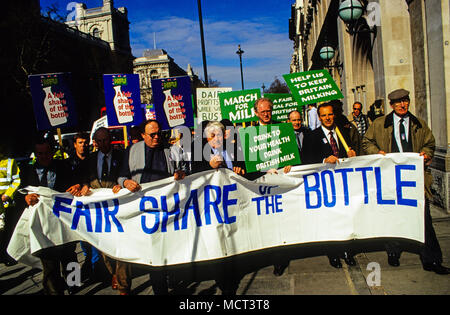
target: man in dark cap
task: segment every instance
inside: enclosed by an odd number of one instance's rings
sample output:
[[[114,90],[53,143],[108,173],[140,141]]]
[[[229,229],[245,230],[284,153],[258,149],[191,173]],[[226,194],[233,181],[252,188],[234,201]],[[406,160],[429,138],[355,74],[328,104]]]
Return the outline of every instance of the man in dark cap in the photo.
[[[430,189],[432,181],[431,172],[427,169],[431,162],[435,148],[435,139],[431,131],[424,120],[416,117],[409,112],[410,99],[408,90],[402,89],[396,89],[388,95],[391,107],[394,110],[386,116],[377,118],[369,128],[366,133],[362,143],[362,147],[366,154],[382,154],[398,152],[415,152],[424,157],[425,179],[425,244],[420,254],[424,270],[433,271],[439,274],[449,274],[450,270],[449,268],[442,266],[442,253],[432,225],[432,221],[430,213],[430,201],[432,197]],[[399,260],[401,252],[397,244],[390,242],[386,246],[389,264],[393,266],[400,266]]]

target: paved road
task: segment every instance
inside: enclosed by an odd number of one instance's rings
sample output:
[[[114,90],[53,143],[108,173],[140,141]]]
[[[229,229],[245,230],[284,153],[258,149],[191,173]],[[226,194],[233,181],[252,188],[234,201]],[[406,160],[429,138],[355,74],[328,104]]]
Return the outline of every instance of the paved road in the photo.
[[[356,256],[357,265],[352,267],[344,265],[342,269],[336,269],[330,266],[325,255],[292,260],[288,268],[282,276],[276,277],[272,274],[273,266],[267,266],[247,273],[241,281],[238,291],[238,295],[405,295],[450,295],[450,276],[444,276],[423,270],[418,255],[408,252],[402,254],[400,267],[392,267],[388,265],[385,251],[372,251],[365,253],[361,253]],[[40,270],[20,264],[10,267],[0,264],[0,295],[42,295],[42,274]],[[178,295],[216,295],[221,294],[213,279],[206,279],[202,281],[181,281],[177,287],[170,293]],[[450,219],[437,219],[434,224],[444,256],[444,265],[450,266]],[[148,273],[144,268],[136,267],[133,271],[132,295],[153,295]],[[118,295],[117,291],[113,291],[108,284],[95,283],[81,286],[76,295]],[[366,279],[376,281],[375,273],[376,269],[366,270],[370,263],[377,263],[380,271],[379,285],[369,286]],[[80,262],[84,257],[79,251]]]

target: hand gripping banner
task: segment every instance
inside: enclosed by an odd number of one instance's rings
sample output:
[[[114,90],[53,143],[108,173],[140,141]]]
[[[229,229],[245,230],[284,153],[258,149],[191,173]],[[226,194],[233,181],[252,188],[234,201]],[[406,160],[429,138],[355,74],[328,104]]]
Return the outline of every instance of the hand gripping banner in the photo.
[[[29,265],[37,261],[32,254],[42,249],[74,241],[82,240],[88,242],[109,256],[129,262],[155,266],[172,265],[217,259],[273,247],[316,242],[392,237],[424,242],[424,185],[423,158],[413,153],[404,154],[372,155],[341,160],[338,165],[320,164],[293,167],[288,175],[266,175],[255,181],[249,181],[226,169],[195,174],[177,182],[170,178],[142,185],[142,190],[134,194],[123,188],[117,195],[108,189],[94,190],[90,196],[74,197],[66,193],[58,193],[47,188],[31,187],[26,188],[40,194],[40,202],[33,207],[27,208],[17,226],[8,248],[9,255]]]

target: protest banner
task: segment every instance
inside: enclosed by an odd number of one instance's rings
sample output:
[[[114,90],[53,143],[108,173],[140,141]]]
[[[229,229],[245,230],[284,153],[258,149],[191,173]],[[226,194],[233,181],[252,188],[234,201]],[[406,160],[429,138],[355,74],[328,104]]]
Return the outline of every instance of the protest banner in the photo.
[[[327,70],[316,70],[312,71],[297,73],[282,75],[291,92],[293,97],[299,105],[304,105],[328,101],[343,98],[342,93]]]
[[[140,94],[139,75],[137,74],[109,74],[103,76],[104,84],[106,110],[108,119],[109,126],[128,126],[139,125],[144,119],[143,112],[141,106]]]
[[[220,93],[219,96],[221,111],[223,119],[229,119],[233,123],[242,123],[254,121],[258,121],[258,117],[255,115],[254,108],[254,103],[261,97],[261,93],[259,89],[251,89],[253,90],[248,90],[229,92]]]
[[[183,76],[161,79],[153,79],[151,82],[156,116],[161,124],[164,131],[182,125],[189,127],[194,127],[194,121],[191,86],[191,81],[189,76]]]
[[[86,241],[107,255],[124,261],[154,266],[173,265],[218,259],[276,247],[320,242],[358,240],[384,237],[406,239],[424,243],[424,185],[423,158],[414,153],[373,155],[344,159],[338,164],[318,164],[293,167],[288,175],[267,175],[255,181],[249,181],[227,169],[207,171],[191,175],[179,181],[169,178],[142,185],[142,190],[134,194],[123,188],[116,195],[109,189],[94,190],[90,196],[74,197],[67,193],[59,193],[43,187],[27,187],[28,192],[37,192],[40,196],[40,203],[26,209],[18,223],[8,247],[8,253],[18,261],[32,263],[34,253],[42,249],[74,241]]]
[[[35,116],[38,130],[51,130],[66,127],[71,127],[77,125],[76,105],[72,93],[71,73],[57,73],[53,74],[45,74],[29,75],[30,90],[32,97]]]
[[[226,87],[215,87],[213,88],[197,88],[196,92],[197,100],[197,118],[199,123],[205,120],[214,121],[218,121],[222,120],[219,96],[220,93],[232,91],[232,88]]]
[[[285,93],[265,93],[263,97],[271,99],[274,104],[272,114],[272,119],[276,121],[287,121],[289,113],[294,110],[301,112],[302,108],[293,98],[291,94]]]
[[[259,171],[266,171],[270,169],[277,169],[289,165],[293,165],[300,164],[300,159],[299,152],[292,124],[288,123],[250,127],[238,129],[245,161],[246,169],[248,173]]]

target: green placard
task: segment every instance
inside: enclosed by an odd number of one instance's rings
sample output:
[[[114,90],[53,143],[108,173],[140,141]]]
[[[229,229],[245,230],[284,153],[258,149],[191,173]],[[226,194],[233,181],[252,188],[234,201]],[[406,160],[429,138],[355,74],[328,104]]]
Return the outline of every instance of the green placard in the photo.
[[[274,105],[272,113],[272,119],[279,122],[283,121],[287,121],[289,113],[294,110],[297,110],[301,112],[301,108],[298,104],[293,98],[291,94],[285,93],[265,93],[264,97],[271,99]]]
[[[222,118],[225,119],[229,119],[233,123],[240,123],[245,122],[256,121],[260,120],[256,116],[254,112],[253,106],[257,99],[261,98],[261,93],[259,89],[250,89],[252,90],[247,90],[228,92],[220,93],[219,96]]]
[[[294,98],[298,103],[300,105],[305,105],[315,103],[324,102],[336,99],[341,99],[343,96],[341,91],[327,70],[316,70],[310,71],[283,75],[284,78]]]
[[[263,126],[257,126],[238,129],[244,154],[246,169],[248,173],[259,171],[266,171],[270,169],[277,169],[289,165],[296,165],[301,163],[293,126],[289,123],[278,124]]]

